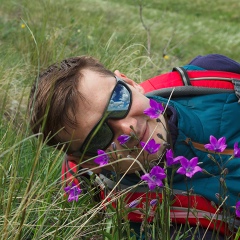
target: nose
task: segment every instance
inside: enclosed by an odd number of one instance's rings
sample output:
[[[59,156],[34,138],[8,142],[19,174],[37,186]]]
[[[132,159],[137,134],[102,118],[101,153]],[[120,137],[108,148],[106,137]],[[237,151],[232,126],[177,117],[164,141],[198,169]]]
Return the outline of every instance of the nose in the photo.
[[[135,131],[136,130],[137,124],[137,119],[131,117],[127,117],[123,119],[110,119],[109,118],[108,123],[116,135],[119,136],[123,134],[130,135],[130,134],[133,130],[131,129],[131,125]]]

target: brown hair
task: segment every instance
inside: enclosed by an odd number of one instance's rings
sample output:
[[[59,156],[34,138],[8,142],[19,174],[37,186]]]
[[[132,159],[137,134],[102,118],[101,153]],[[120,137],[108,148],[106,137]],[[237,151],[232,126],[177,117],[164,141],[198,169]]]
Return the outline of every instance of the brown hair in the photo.
[[[60,150],[63,146],[64,142],[72,140],[70,139],[62,139],[60,132],[63,131],[67,132],[71,139],[71,133],[69,133],[68,128],[73,130],[79,127],[75,117],[78,110],[79,102],[82,97],[78,89],[78,84],[82,77],[83,77],[82,70],[87,69],[97,72],[105,76],[115,76],[112,72],[108,70],[95,58],[86,56],[80,56],[66,59],[58,63],[52,65],[40,74],[37,78],[30,93],[29,106],[30,125],[33,133],[37,133],[42,132],[43,134],[44,141],[47,140],[47,144],[52,146],[54,145]],[[69,153],[71,152],[71,145],[65,145],[64,150]]]

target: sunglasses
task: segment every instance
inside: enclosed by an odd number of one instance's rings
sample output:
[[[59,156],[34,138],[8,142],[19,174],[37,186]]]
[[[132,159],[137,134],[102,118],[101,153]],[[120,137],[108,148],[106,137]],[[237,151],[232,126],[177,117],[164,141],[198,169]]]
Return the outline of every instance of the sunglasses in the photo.
[[[119,78],[115,76],[116,81],[117,81],[116,85],[113,90],[108,104],[105,109],[102,117],[99,121],[93,128],[87,136],[77,154],[81,156],[83,155],[92,156],[97,156],[97,149],[105,150],[111,144],[114,137],[114,132],[108,123],[108,119],[122,119],[126,117],[131,107],[132,101],[132,93],[129,87],[124,81]],[[75,152],[73,155],[77,153]]]

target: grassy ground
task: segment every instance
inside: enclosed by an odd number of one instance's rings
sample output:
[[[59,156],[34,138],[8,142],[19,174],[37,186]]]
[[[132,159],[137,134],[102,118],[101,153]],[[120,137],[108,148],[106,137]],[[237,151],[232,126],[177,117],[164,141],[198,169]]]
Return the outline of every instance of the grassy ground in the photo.
[[[90,217],[86,214],[89,209],[93,209],[93,203],[89,203],[89,193],[81,197],[81,204],[69,205],[62,195],[58,182],[60,174],[62,154],[44,145],[39,136],[39,141],[29,132],[28,119],[26,115],[27,101],[31,84],[39,71],[55,61],[74,55],[92,55],[98,58],[111,70],[119,69],[137,81],[142,81],[157,74],[186,63],[196,56],[211,53],[221,53],[240,62],[239,49],[240,40],[239,23],[240,18],[239,14],[240,4],[239,0],[217,0],[213,1],[201,0],[192,1],[182,0],[151,0],[147,1],[121,0],[42,0],[38,1],[22,0],[0,0],[0,63],[0,105],[0,203],[0,232],[3,239],[71,239],[75,237],[91,236],[106,225],[113,222],[105,221],[101,224],[96,225],[101,217],[99,213],[85,227],[83,223]],[[142,23],[140,19],[140,4],[142,4]],[[82,227],[79,233],[79,227],[82,223]],[[147,27],[147,32],[143,25]]]

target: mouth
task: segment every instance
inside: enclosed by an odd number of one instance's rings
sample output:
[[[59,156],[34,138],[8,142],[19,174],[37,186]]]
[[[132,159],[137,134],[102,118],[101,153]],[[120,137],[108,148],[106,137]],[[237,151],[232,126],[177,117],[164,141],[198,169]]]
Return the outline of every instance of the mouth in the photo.
[[[141,138],[140,136],[139,140],[142,141],[146,142],[148,140],[149,134],[149,129],[148,122],[146,122],[145,128],[142,133]]]

